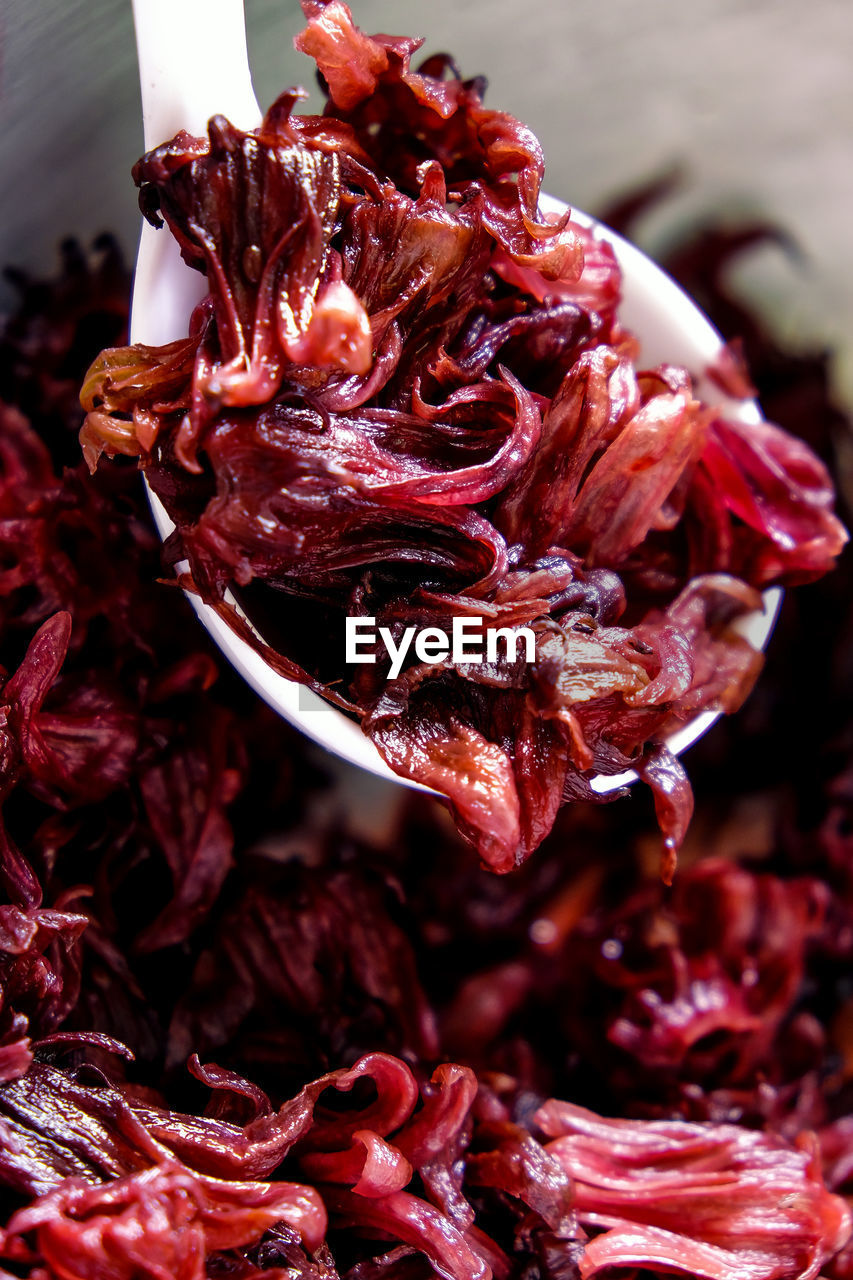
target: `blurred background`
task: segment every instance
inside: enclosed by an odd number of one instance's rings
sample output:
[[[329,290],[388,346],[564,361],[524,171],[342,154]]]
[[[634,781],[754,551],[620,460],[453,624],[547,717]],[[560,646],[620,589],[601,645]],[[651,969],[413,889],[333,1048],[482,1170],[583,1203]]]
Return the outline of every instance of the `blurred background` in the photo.
[[[853,6],[836,0],[644,0],[467,0],[353,0],[354,17],[366,30],[424,35],[425,51],[450,50],[465,75],[487,74],[489,104],[514,113],[532,126],[545,146],[548,190],[591,213],[665,170],[680,170],[680,190],[645,218],[638,235],[652,253],[708,214],[765,219],[785,229],[799,253],[769,247],[750,255],[741,268],[750,297],[759,297],[784,342],[796,347],[800,334],[835,351],[835,373],[842,396],[853,405],[853,105],[849,60],[853,42]],[[0,261],[51,272],[58,237],[69,233],[87,239],[104,228],[114,229],[132,257],[139,228],[129,169],[143,148],[130,0],[4,0],[0,75]],[[310,64],[291,47],[303,20],[296,0],[246,0],[247,20],[256,88],[263,107],[287,84],[311,82]]]

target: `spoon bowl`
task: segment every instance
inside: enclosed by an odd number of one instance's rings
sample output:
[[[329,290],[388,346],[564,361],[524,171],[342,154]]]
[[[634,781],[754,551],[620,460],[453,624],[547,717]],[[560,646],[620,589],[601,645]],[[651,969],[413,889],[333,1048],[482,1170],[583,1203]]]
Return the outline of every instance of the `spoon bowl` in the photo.
[[[243,130],[259,125],[261,116],[252,88],[246,45],[244,17],[240,0],[134,0],[146,148],[152,148],[182,129],[202,135],[211,115],[222,113]],[[622,275],[621,321],[639,338],[641,368],[668,362],[693,372],[698,395],[743,422],[760,422],[761,414],[755,402],[730,400],[703,373],[719,358],[724,342],[709,321],[672,279],[637,248],[589,216],[573,209],[573,218],[612,244]],[[378,776],[421,790],[429,789],[393,773],[357,723],[305,687],[280,675],[207,604],[188,592],[192,606],[219,649],[262,698],[305,735],[335,755]],[[184,264],[173,238],[143,224],[131,310],[131,341],[160,345],[186,335],[191,311],[206,291],[204,277]],[[764,650],[774,625],[783,593],[778,587],[764,592],[763,609],[741,619],[739,629],[755,648]],[[677,755],[703,735],[721,713],[709,709],[685,724],[666,740]],[[637,780],[635,770],[595,778],[591,786],[602,795]],[[149,499],[157,530],[164,540],[175,528],[162,504],[149,488]],[[564,212],[566,205],[552,196],[541,197],[542,212]],[[227,597],[260,640],[264,639],[229,592]]]

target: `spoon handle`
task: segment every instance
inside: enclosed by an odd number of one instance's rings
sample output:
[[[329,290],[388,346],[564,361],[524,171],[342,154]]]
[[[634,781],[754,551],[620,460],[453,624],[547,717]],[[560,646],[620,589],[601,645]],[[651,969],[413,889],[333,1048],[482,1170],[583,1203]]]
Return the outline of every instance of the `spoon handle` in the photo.
[[[242,0],[133,0],[133,7],[142,100],[145,149],[149,149],[171,138],[181,128],[195,134],[205,134],[208,118],[221,112],[241,129],[254,128],[262,118],[253,90],[249,67]]]
[[[150,149],[173,137],[180,129],[203,136],[210,116],[221,112],[242,130],[254,129],[262,115],[254,95],[249,68],[242,0],[133,0],[142,103],[145,148]],[[131,311],[130,341],[159,345],[186,335],[191,312],[206,290],[204,277],[184,265],[174,238],[144,222],[137,259]]]

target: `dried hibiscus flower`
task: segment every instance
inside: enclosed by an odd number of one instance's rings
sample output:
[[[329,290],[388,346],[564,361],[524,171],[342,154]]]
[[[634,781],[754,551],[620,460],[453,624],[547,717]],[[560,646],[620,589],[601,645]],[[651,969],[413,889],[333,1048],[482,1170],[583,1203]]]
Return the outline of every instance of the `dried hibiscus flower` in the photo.
[[[417,800],[387,847],[370,849],[347,840],[283,724],[216,665],[178,592],[171,613],[157,602],[155,541],[132,470],[110,465],[93,477],[60,468],[75,421],[65,373],[55,396],[57,351],[82,363],[104,283],[96,271],[87,289],[34,284],[0,348],[16,409],[0,412],[0,527],[5,588],[0,615],[0,873],[0,1273],[37,1280],[158,1276],[285,1280],[432,1280],[438,1275],[574,1280],[603,1268],[624,1276],[850,1277],[853,1253],[843,1240],[851,1185],[851,760],[849,731],[828,759],[824,750],[850,715],[849,564],[813,591],[791,594],[762,703],[731,727],[716,796],[713,743],[704,741],[703,812],[688,851],[726,855],[682,870],[674,890],[636,881],[648,844],[640,802],[629,810],[567,809],[542,852],[510,879],[486,875],[464,857],[441,813]],[[574,628],[572,671],[544,662],[531,703],[543,707],[589,675],[590,632]],[[615,572],[597,567],[566,586],[588,611],[622,590]],[[624,687],[643,684],[610,619],[592,637],[613,652]],[[754,843],[755,812],[765,833],[781,827],[757,868],[735,863]],[[799,394],[775,387],[789,414],[824,383],[802,364]],[[820,454],[832,453],[815,429],[839,416],[818,399],[803,422]],[[835,658],[814,670],[814,634],[830,634]],[[678,616],[701,623],[702,596],[686,592]],[[790,725],[815,750],[791,751]],[[791,653],[811,678],[791,682]],[[822,1180],[808,1129],[821,1139]],[[500,261],[500,279],[529,269]],[[782,359],[764,362],[770,390]],[[495,413],[510,401],[496,386]]]
[[[188,337],[161,348],[108,349],[92,365],[83,388],[85,456],[94,469],[102,453],[137,456],[176,526],[168,558],[189,563],[188,584],[233,621],[227,587],[270,618],[282,668],[355,715],[393,770],[446,796],[459,826],[489,868],[508,872],[540,845],[564,799],[595,796],[589,780],[636,766],[655,791],[669,877],[693,807],[689,783],[662,743],[667,733],[704,709],[737,709],[756,679],[761,659],[731,625],[757,606],[764,586],[812,580],[827,570],[845,541],[826,468],[804,444],[769,424],[747,425],[701,403],[685,370],[635,368],[635,343],[618,323],[619,272],[613,253],[579,224],[539,212],[543,159],[536,137],[513,117],[483,107],[480,81],[463,81],[443,56],[410,67],[418,41],[362,34],[343,3],[305,0],[308,25],[296,44],[315,58],[329,94],[322,117],[293,115],[297,92],[283,94],[251,134],[216,116],[205,139],[182,133],[141,158],[134,171],[144,213],[155,225],[168,224],[187,262],[207,275],[211,292],[194,312]],[[371,618],[393,638],[478,617],[482,630],[526,626],[534,639],[532,659],[464,663],[453,657],[354,668],[344,662],[344,618]],[[291,638],[311,631],[310,647]]]
[[[76,1074],[37,1061],[26,1077],[0,1091],[0,1128],[6,1140],[0,1180],[34,1197],[0,1232],[0,1257],[29,1268],[32,1277],[176,1276],[196,1280],[227,1265],[258,1265],[251,1251],[283,1231],[294,1250],[295,1274],[339,1274],[338,1259],[362,1255],[361,1267],[393,1267],[415,1253],[444,1280],[482,1280],[534,1273],[547,1277],[588,1276],[621,1264],[718,1280],[737,1273],[753,1280],[810,1280],[850,1236],[850,1211],[823,1183],[813,1137],[793,1145],[780,1138],[732,1126],[603,1119],[578,1106],[550,1099],[525,1121],[523,1099],[504,1076],[497,1091],[465,1067],[445,1062],[420,1081],[402,1059],[374,1052],[311,1082],[275,1110],[264,1091],[231,1071],[191,1060],[191,1070],[214,1094],[203,1115],[178,1112],[128,1086],[81,1067]]]

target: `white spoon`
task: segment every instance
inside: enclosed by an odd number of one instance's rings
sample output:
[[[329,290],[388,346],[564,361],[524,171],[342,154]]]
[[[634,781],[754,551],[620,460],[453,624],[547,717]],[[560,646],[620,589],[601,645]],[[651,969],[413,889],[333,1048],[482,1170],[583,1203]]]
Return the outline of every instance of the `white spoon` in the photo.
[[[244,131],[260,124],[261,113],[254,95],[248,61],[242,0],[133,0],[142,98],[145,147],[150,150],[183,129],[204,136],[209,117],[221,113]],[[572,216],[599,231],[613,245],[624,279],[620,319],[640,338],[642,363],[649,368],[666,361],[695,371],[709,368],[720,354],[723,340],[702,313],[661,269],[631,244],[575,209]],[[359,726],[311,691],[279,675],[208,606],[189,593],[192,606],[217,645],[250,685],[277,711],[310,738],[338,756],[378,776],[426,790],[392,772]],[[206,291],[204,277],[184,264],[173,237],[144,223],[136,266],[130,326],[131,341],[159,345],[186,335],[191,311]],[[778,587],[764,593],[764,609],[741,620],[740,631],[758,650],[765,647],[775,622],[782,594]],[[669,749],[678,755],[705,733],[721,713],[706,710],[668,738]],[[593,789],[604,795],[636,780],[635,770],[592,780]],[[724,400],[728,415],[750,422],[761,420],[757,404]],[[149,489],[152,513],[161,537],[166,538],[174,527],[161,503]],[[699,396],[721,403],[719,389],[702,377],[696,382]],[[564,210],[565,204],[546,195],[542,200],[544,210]]]

